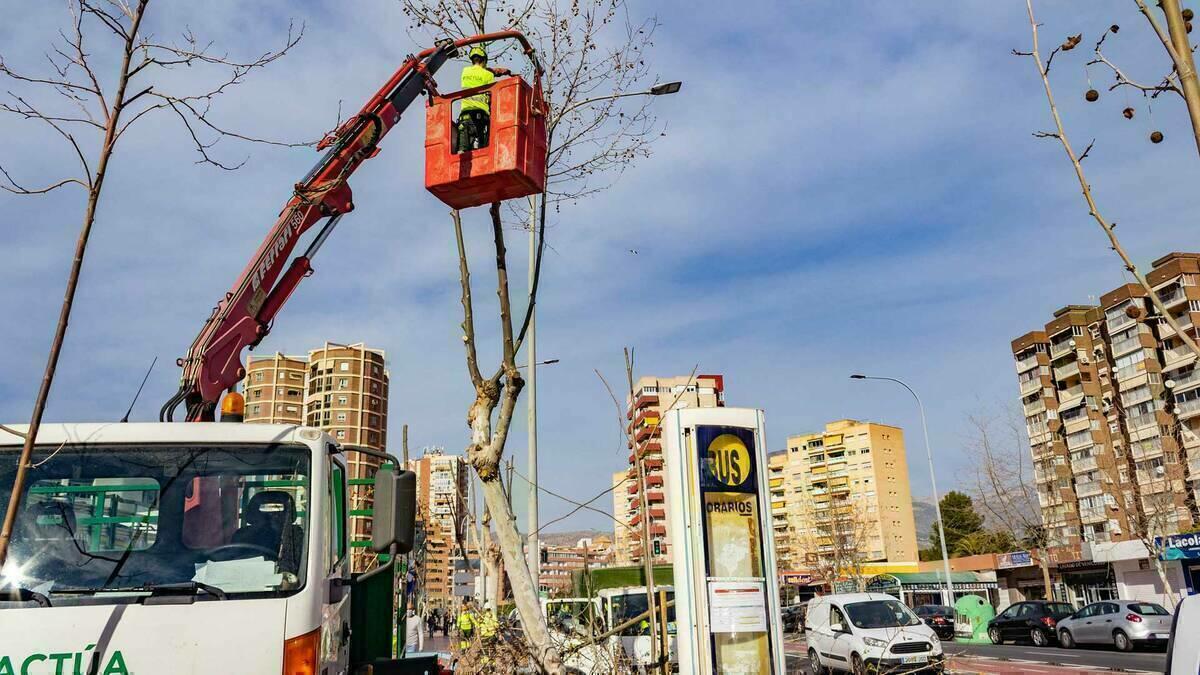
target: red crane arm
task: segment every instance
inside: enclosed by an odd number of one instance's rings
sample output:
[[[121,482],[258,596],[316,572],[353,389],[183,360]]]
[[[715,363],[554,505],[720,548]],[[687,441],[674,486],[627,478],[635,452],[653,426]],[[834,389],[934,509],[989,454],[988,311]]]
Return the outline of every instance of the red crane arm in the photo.
[[[520,43],[540,76],[541,69],[532,48],[524,36],[513,30],[445,41],[406,60],[356,115],[320,142],[317,147],[327,151],[299,184],[268,234],[230,290],[216,306],[185,356],[176,362],[182,369],[180,390],[161,409],[160,420],[171,421],[176,406],[186,402],[188,421],[212,420],[219,397],[246,375],[240,359],[243,349],[257,345],[268,333],[273,319],[304,277],[312,272],[311,260],[342,216],[355,208],[347,180],[366,160],[378,154],[378,144],[406,110],[424,91],[435,92],[432,76],[460,47],[479,42],[514,39]],[[326,222],[305,252],[286,263],[301,236],[323,218]]]

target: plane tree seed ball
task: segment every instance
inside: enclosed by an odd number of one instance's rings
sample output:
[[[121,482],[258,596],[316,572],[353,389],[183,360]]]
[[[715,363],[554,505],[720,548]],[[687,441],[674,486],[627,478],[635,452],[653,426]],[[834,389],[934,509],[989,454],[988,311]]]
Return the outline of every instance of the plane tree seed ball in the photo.
[[[1155,130],[1157,131],[1151,132],[1150,139],[1152,143],[1157,144],[1162,142],[1164,138],[1163,132]]]
[[[1194,12],[1190,8],[1186,8],[1182,10],[1182,16],[1185,21],[1191,21],[1194,17]]]
[[[1098,91],[1094,89],[1089,89],[1085,94],[1085,99],[1089,102],[1096,102],[1100,96]]]
[[[1133,119],[1135,113],[1135,109],[1131,107],[1126,107],[1122,112],[1123,116],[1127,119]]]

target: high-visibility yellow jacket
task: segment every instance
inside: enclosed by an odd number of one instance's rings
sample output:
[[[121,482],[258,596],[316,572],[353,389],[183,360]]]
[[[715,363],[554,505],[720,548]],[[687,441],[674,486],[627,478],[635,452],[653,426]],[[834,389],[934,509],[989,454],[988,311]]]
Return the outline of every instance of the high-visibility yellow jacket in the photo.
[[[460,631],[470,631],[474,629],[475,625],[475,621],[471,612],[463,610],[457,617],[457,625]]]
[[[495,75],[485,67],[475,64],[471,64],[463,69],[461,76],[461,85],[464,89],[482,86],[490,84],[495,81]],[[489,94],[483,93],[462,99],[461,112],[477,110],[490,114],[490,107]]]
[[[485,611],[480,618],[479,623],[479,629],[480,637],[484,639],[494,637],[498,628],[498,623],[491,611]]]

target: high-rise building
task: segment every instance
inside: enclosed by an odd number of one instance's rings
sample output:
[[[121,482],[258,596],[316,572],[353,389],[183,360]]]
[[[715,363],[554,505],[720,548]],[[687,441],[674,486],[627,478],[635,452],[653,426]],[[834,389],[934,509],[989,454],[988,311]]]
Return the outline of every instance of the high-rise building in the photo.
[[[783,571],[803,569],[826,573],[833,568],[842,569],[869,562],[914,562],[918,560],[917,541],[903,431],[895,426],[845,419],[827,423],[823,432],[788,436],[786,451],[771,454],[768,464],[768,478],[779,568]]]
[[[690,407],[724,407],[724,382],[721,374],[671,377],[642,377],[635,382],[631,396],[627,403],[628,430],[633,435],[625,480],[614,492],[615,512],[630,514],[629,522],[634,530],[617,525],[614,540],[620,542],[616,554],[617,560],[624,563],[636,563],[642,561],[642,508],[640,492],[644,487],[650,528],[652,560],[657,563],[670,563],[672,559],[667,517],[668,506],[664,494],[665,475],[661,442],[661,422],[663,413],[669,410]],[[636,463],[640,458],[645,476],[645,486],[639,484]]]
[[[302,424],[304,417],[304,398],[307,361],[305,357],[276,354],[268,356],[252,356],[248,359],[244,384],[245,412],[244,421],[271,424]]]
[[[348,448],[346,454],[351,484],[351,510],[360,512],[373,506],[372,492],[369,487],[354,482],[371,479],[380,460],[352,450],[355,446],[378,450],[386,449],[389,376],[383,351],[365,347],[362,343],[347,345],[327,342],[321,347],[309,351],[307,358],[277,354],[271,356],[250,358],[243,384],[246,401],[245,422],[302,424],[323,429]],[[349,532],[352,541],[364,541],[371,535],[368,516],[351,515]],[[352,568],[358,571],[369,565],[367,547],[355,546],[352,552]]]
[[[1050,558],[1060,563],[1074,563],[1077,580],[1064,575],[1064,582],[1078,598],[1100,597],[1110,587],[1112,579],[1082,580],[1080,564],[1095,561],[1098,575],[1115,560],[1103,552],[1116,543],[1141,541],[1188,530],[1197,522],[1196,502],[1200,476],[1200,372],[1196,372],[1196,357],[1154,307],[1142,286],[1128,283],[1100,296],[1100,305],[1071,305],[1057,311],[1050,323],[1011,342],[1044,525],[1050,535]],[[1200,253],[1172,253],[1155,261],[1146,279],[1183,330],[1194,336],[1200,315]]]
[[[461,556],[460,548],[466,546],[467,493],[468,489],[468,466],[462,456],[444,454],[440,449],[434,449],[409,462],[409,469],[416,473],[418,486],[418,517],[425,536],[425,543],[418,573],[425,596],[425,601],[433,607],[448,607],[453,605],[453,560]]]
[[[616,472],[612,476],[613,515],[616,522],[613,540],[613,550],[614,558],[617,564],[625,565],[632,564],[632,551],[634,546],[639,540],[639,530],[622,524],[630,523],[633,516],[632,501],[629,497],[626,486],[636,481],[636,469],[631,468]]]

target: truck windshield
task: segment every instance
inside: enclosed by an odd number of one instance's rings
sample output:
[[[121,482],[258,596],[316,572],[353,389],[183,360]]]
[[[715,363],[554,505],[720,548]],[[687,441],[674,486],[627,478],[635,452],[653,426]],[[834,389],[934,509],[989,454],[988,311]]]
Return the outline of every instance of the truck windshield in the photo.
[[[55,606],[119,596],[121,592],[148,593],[158,586],[199,582],[224,591],[224,597],[265,597],[290,593],[304,586],[309,498],[310,449],[302,445],[145,445],[42,447],[35,450],[0,585],[24,588],[51,598]],[[13,489],[17,449],[0,453],[0,503],[7,503]]]

